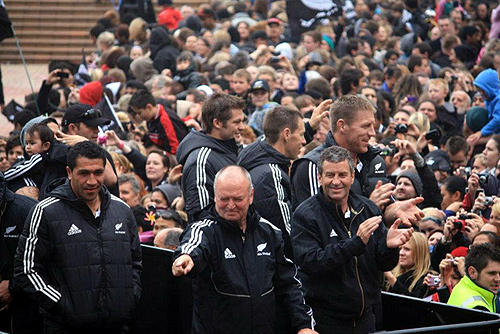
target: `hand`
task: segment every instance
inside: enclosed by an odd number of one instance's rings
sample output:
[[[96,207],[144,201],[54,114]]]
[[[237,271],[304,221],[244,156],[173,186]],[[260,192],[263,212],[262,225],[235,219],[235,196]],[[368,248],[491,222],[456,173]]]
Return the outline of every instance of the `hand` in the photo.
[[[193,127],[196,131],[200,131],[202,130],[200,125],[196,120],[192,119],[189,119],[185,121],[184,122],[187,127]]]
[[[87,141],[88,139],[82,136],[76,135],[72,135],[64,134],[63,132],[59,131],[55,133],[55,139],[65,144],[70,147],[71,147],[80,142]]]
[[[475,236],[481,229],[484,224],[482,218],[478,215],[474,213],[468,213],[468,215],[473,217],[473,218],[465,220],[467,225],[465,228],[465,232],[464,233],[471,242]]]
[[[356,235],[359,236],[365,245],[367,244],[372,234],[379,226],[382,221],[382,217],[380,216],[376,216],[369,218],[362,223],[361,223],[359,227]]]
[[[442,279],[438,286],[435,286],[432,281],[433,281],[433,275],[432,273],[428,273],[425,277],[423,283],[425,285],[430,289],[435,290],[436,288],[441,287],[443,283]]]
[[[385,279],[389,282],[390,286],[393,287],[397,280],[396,276],[390,271],[385,271],[387,272],[384,272]]]
[[[458,201],[450,204],[446,209],[447,210],[455,212],[457,212],[461,209],[462,205],[462,202]]]
[[[465,257],[456,257],[454,262],[457,267],[458,270],[462,277],[465,276]]]
[[[485,196],[484,192],[481,192],[477,197],[474,202],[472,210],[475,212],[486,210],[485,201]]]
[[[390,201],[393,194],[393,191],[395,187],[395,185],[391,183],[390,182],[383,185],[381,180],[379,180],[376,185],[374,189],[370,195],[370,200],[371,200],[382,210]]]
[[[420,130],[417,128],[415,124],[411,123],[409,124],[408,125],[408,132],[407,134],[412,137],[416,139],[419,138],[420,134]]]
[[[383,135],[385,138],[388,137],[395,136],[395,125],[397,125],[393,122],[391,122],[383,133]]]
[[[418,138],[417,143],[417,150],[419,153],[423,151],[423,150],[427,145],[432,143],[432,141],[431,140],[427,140],[425,137],[427,133],[428,132],[422,132]]]
[[[397,219],[392,225],[389,229],[387,235],[386,244],[388,248],[398,248],[403,245],[409,241],[413,232],[413,228],[411,227],[407,229],[399,229],[398,227],[402,224],[408,226],[412,226],[409,224],[403,224],[401,219]]]
[[[479,131],[471,135],[467,138],[467,143],[468,141],[469,145],[474,146],[476,145],[481,137],[482,136],[481,131]]]
[[[185,208],[185,201],[183,197],[181,196],[177,197],[172,201],[170,208],[175,210],[178,211],[183,211]]]
[[[455,227],[453,223],[454,220],[458,218],[454,216],[450,217],[448,217],[446,221],[444,226],[443,233],[444,236],[447,241],[450,241],[453,237],[458,231]]]
[[[121,141],[113,130],[108,130],[110,131],[106,131],[105,134],[107,137],[107,139],[106,144],[109,146],[119,146]]]
[[[416,154],[417,152],[416,148],[408,140],[404,140],[396,139],[395,141],[391,142],[392,145],[393,143],[397,149],[401,152],[401,155],[407,155]]]
[[[386,220],[390,222],[397,219],[401,219],[401,220],[404,225],[415,224],[426,215],[417,207],[418,204],[423,202],[425,200],[421,197],[414,198],[402,201],[397,201],[389,206],[386,210]]]
[[[309,328],[304,328],[300,330],[299,330],[297,334],[319,334],[319,333]]]
[[[297,67],[299,71],[300,71],[304,70],[306,66],[310,59],[308,55],[306,55],[299,60],[298,65]]]
[[[173,73],[172,73],[171,69],[165,68],[167,69],[163,69],[161,72],[161,74],[169,77],[173,77]]]
[[[49,73],[49,74],[46,81],[46,84],[51,85],[53,85],[59,82],[59,78],[57,75],[57,73],[59,73],[63,71],[60,69],[56,69]]]
[[[333,101],[332,102],[331,98],[320,103],[320,105],[314,109],[314,110],[309,121],[310,126],[313,130],[317,130],[323,119],[327,118],[328,116],[328,111],[327,109],[329,108]]]
[[[0,282],[0,301],[3,305],[7,304],[12,300],[12,296],[10,295],[9,286],[9,282],[8,280],[4,280]]]
[[[177,165],[170,170],[168,177],[168,183],[170,184],[174,184],[179,181],[182,176],[182,168],[183,166],[179,164],[180,165]]]
[[[183,254],[175,260],[172,266],[172,272],[174,276],[179,276],[188,274],[192,269],[194,267],[194,263],[191,257],[192,256],[186,255],[188,254]]]

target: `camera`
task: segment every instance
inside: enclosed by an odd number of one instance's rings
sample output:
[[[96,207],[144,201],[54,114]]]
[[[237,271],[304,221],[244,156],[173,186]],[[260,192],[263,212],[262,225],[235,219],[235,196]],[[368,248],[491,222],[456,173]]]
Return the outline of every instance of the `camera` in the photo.
[[[55,74],[57,75],[56,76],[61,79],[68,78],[69,78],[69,74],[65,72],[59,72]]]
[[[480,174],[478,175],[479,177],[479,182],[482,184],[486,184],[488,182],[489,174]]]
[[[399,150],[395,147],[386,147],[380,151],[379,155],[383,157],[388,156],[394,156],[398,151]]]
[[[455,228],[461,231],[465,231],[465,227],[467,226],[466,219],[471,219],[472,217],[468,215],[462,214],[457,218],[459,219],[454,220],[453,223],[454,228]]]
[[[270,63],[276,63],[280,62],[280,58],[276,56],[274,56],[270,58]]]
[[[398,133],[405,134],[408,132],[408,126],[405,124],[400,124],[402,123],[395,125],[395,133],[398,134]]]
[[[493,204],[493,200],[492,196],[486,196],[484,199],[483,205],[486,207],[488,207],[492,205]]]
[[[430,278],[429,286],[437,286],[439,285],[441,281],[438,275],[431,275]]]
[[[461,169],[460,173],[462,174],[460,175],[470,176],[472,172],[472,168],[470,167],[466,167],[462,169]]]
[[[437,129],[433,129],[426,133],[425,138],[426,140],[439,141],[441,139],[441,135],[440,133]]]

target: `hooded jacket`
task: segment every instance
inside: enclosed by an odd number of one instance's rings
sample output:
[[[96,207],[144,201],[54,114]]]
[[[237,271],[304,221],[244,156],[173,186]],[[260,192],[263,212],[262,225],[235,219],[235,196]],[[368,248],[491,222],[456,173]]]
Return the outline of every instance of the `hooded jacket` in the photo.
[[[84,328],[90,331],[97,328],[119,328],[129,320],[140,296],[141,252],[134,215],[128,206],[121,200],[113,195],[103,186],[99,194],[101,201],[100,214],[96,218],[83,200],[76,197],[68,180],[51,183],[49,197],[35,206],[30,212],[20,239],[15,260],[15,283],[36,300],[40,306],[46,322],[52,323],[71,328]]]
[[[290,239],[291,199],[291,185],[288,173],[290,165],[290,160],[271,146],[264,140],[259,140],[246,147],[240,154],[238,164],[244,168],[250,173],[254,190],[254,196],[253,205],[261,216],[276,226],[281,230],[285,243],[285,255],[289,258],[293,258],[293,253]]]
[[[196,70],[194,60],[191,60],[189,66],[185,69],[181,71],[178,71],[173,79],[177,82],[181,83],[183,86],[184,90],[187,90],[191,88],[196,88],[201,84],[201,80],[200,75]]]
[[[19,195],[14,193],[7,188],[7,183],[2,173],[0,171],[0,225],[1,229],[0,242],[0,280],[9,280],[13,277],[14,257],[21,233],[26,219],[31,208],[35,206],[37,201],[29,197]]]
[[[150,42],[150,57],[153,61],[153,65],[156,70],[160,73],[165,69],[169,69],[173,72],[175,72],[176,64],[176,59],[180,54],[179,50],[172,45],[172,40],[167,28],[160,26],[151,31]]]
[[[299,268],[306,293],[306,300],[312,307],[314,312],[321,309],[323,314],[322,318],[331,317],[340,321],[354,320],[362,316],[364,312],[373,305],[381,302],[380,277],[384,271],[392,270],[398,262],[399,248],[391,249],[386,247],[387,229],[383,220],[366,245],[357,234],[360,224],[370,217],[382,215],[380,209],[371,201],[350,191],[348,200],[350,211],[348,218],[343,214],[340,206],[328,201],[322,192],[311,197],[302,203],[295,211],[291,221],[292,229],[292,241],[296,263]]]
[[[331,146],[339,146],[336,142],[331,132],[329,132],[324,143],[293,163],[291,171],[291,175],[293,194],[293,208],[295,208],[306,199],[318,193],[319,185],[317,174],[317,164],[321,153],[327,148]],[[379,179],[384,183],[390,182],[387,178],[385,160],[378,155],[380,151],[379,149],[369,146],[366,153],[358,155],[358,161],[355,170],[355,180],[353,185],[351,191],[362,196],[369,197]]]
[[[183,140],[180,144],[177,151],[177,160],[183,166],[182,175],[182,188],[186,205],[186,211],[188,215],[188,221],[193,222],[197,214],[204,208],[213,202],[214,192],[213,186],[216,173],[225,166],[229,165],[236,164],[237,160],[238,148],[234,139],[226,140],[220,140],[201,132],[191,131]]]
[[[261,217],[250,207],[247,216],[247,226],[244,234],[237,224],[223,219],[217,214],[213,205],[202,213],[205,219],[192,224],[183,232],[180,245],[175,254],[175,259],[184,253],[190,255],[195,265],[189,275],[196,277],[193,283],[194,305],[192,333],[275,333],[276,300],[282,301],[292,319],[292,327],[297,331],[303,328],[313,328],[312,311],[304,302],[300,284],[296,277],[296,266],[283,254],[283,243],[280,230]]]
[[[488,94],[488,98],[485,102],[486,107],[488,111],[489,122],[482,128],[481,133],[483,137],[490,136],[490,135],[500,133],[500,103],[499,80],[497,71],[490,69],[486,69],[479,74],[474,81],[474,85],[478,87]]]

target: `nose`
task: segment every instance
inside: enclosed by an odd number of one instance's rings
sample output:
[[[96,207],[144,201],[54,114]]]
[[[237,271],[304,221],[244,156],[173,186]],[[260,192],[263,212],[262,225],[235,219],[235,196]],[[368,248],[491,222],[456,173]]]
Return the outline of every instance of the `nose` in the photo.
[[[374,127],[372,124],[369,129],[369,133],[367,133],[371,136],[375,136],[376,134],[374,128]]]

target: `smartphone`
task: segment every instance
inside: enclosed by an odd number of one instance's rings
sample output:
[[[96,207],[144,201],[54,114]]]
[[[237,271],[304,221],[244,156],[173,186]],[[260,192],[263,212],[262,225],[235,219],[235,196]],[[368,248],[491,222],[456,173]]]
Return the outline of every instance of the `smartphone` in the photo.
[[[425,139],[428,140],[438,141],[439,140],[441,136],[438,130],[436,129],[432,129],[425,135]]]
[[[69,78],[69,74],[65,72],[59,72],[55,75],[58,77],[62,79],[67,78]]]

